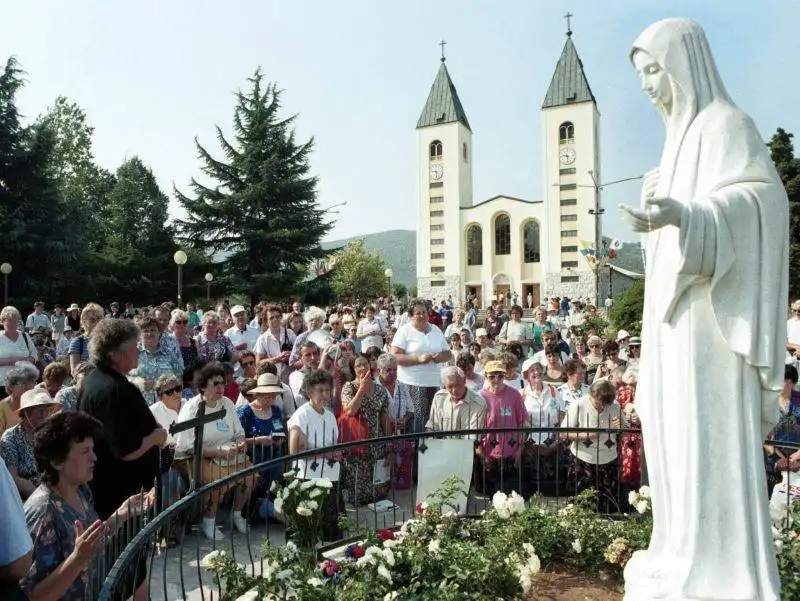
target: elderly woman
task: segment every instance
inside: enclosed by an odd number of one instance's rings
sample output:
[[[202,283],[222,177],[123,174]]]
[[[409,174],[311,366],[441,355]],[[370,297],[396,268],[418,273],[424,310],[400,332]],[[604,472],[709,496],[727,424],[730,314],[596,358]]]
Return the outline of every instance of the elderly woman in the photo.
[[[74,371],[78,364],[89,359],[89,343],[93,332],[98,323],[103,319],[104,311],[102,307],[96,303],[88,303],[81,312],[80,322],[83,332],[72,339],[69,350],[70,364],[70,372]]]
[[[522,397],[527,417],[527,425],[533,428],[552,428],[531,433],[525,442],[522,459],[523,469],[523,480],[522,485],[525,497],[534,493],[551,492],[557,483],[559,445],[556,431],[563,418],[561,395],[553,384],[545,384],[543,380],[544,368],[537,360],[531,358],[524,362],[521,370],[525,386],[522,392]]]
[[[528,349],[533,342],[530,327],[526,324],[522,322],[523,310],[519,305],[513,305],[509,310],[510,319],[503,324],[497,337],[497,341],[503,344],[513,341],[520,342],[526,355]]]
[[[150,490],[159,471],[159,449],[166,443],[167,433],[158,424],[146,404],[139,388],[128,380],[127,374],[138,365],[139,328],[133,321],[118,319],[104,319],[96,326],[89,344],[90,358],[96,367],[84,380],[78,408],[99,420],[103,427],[103,437],[95,441],[95,452],[98,459],[91,485],[94,496],[94,506],[101,518],[107,519],[125,499],[142,490]]]
[[[586,367],[579,359],[570,359],[564,366],[564,373],[568,380],[557,388],[561,398],[562,404],[560,409],[564,414],[570,405],[578,401],[589,393],[589,386],[585,384]]]
[[[293,455],[304,451],[332,446],[338,443],[338,429],[335,416],[326,407],[331,401],[333,380],[329,373],[321,370],[311,370],[306,377],[304,384],[308,402],[298,408],[288,423],[289,433],[289,453]],[[340,458],[338,453],[330,453],[295,460],[293,466],[301,479],[325,478],[332,482],[333,487],[322,504],[322,536],[325,541],[339,540],[342,534],[339,524],[339,513],[344,510],[344,504],[339,483],[340,466],[338,462]]]
[[[281,319],[282,315],[280,309],[277,305],[268,305],[262,311],[262,333],[256,342],[254,349],[257,363],[265,359],[276,365],[278,375],[285,384],[290,374],[289,361],[296,338],[295,331],[281,325]]]
[[[547,311],[542,307],[538,307],[533,311],[534,319],[531,329],[534,350],[537,351],[544,349],[544,344],[541,337],[542,332],[547,331],[552,331],[552,324],[547,319]]]
[[[415,411],[414,431],[422,432],[429,417],[432,400],[440,386],[440,363],[447,362],[451,356],[450,348],[441,330],[428,322],[428,305],[423,299],[413,299],[409,306],[410,321],[399,328],[392,342],[392,353],[398,360],[398,381],[409,387]]]
[[[204,426],[202,457],[193,459],[202,462],[202,481],[198,485],[209,483],[251,466],[246,453],[245,433],[235,409],[234,402],[222,395],[226,385],[226,372],[219,363],[212,363],[205,366],[198,374],[200,394],[185,403],[179,414],[179,421],[191,420],[196,414],[200,403],[204,401],[207,414],[223,409],[226,414],[221,418]],[[242,509],[253,487],[254,476],[249,476],[236,484],[232,515],[233,524],[237,531],[243,534],[247,532],[247,521],[242,515]],[[216,515],[220,497],[220,491],[214,491],[204,505],[201,531],[209,540],[221,540],[225,537],[216,525]],[[177,434],[177,453],[184,454],[193,452],[195,439],[194,430],[187,430]]]
[[[170,313],[169,330],[176,340],[180,351],[184,366],[190,365],[198,360],[200,355],[198,344],[191,334],[189,326],[189,317],[187,313],[179,309],[175,309]]]
[[[64,411],[76,411],[85,378],[96,367],[91,363],[85,362],[78,365],[73,374],[73,384],[59,390],[55,397],[56,402],[60,403]]]
[[[231,341],[220,329],[220,318],[219,314],[213,311],[206,311],[202,317],[202,331],[194,338],[198,345],[199,353],[199,359],[207,363],[212,362],[224,362],[232,364],[238,362],[238,354],[235,350]]]
[[[389,397],[386,388],[375,383],[371,373],[369,361],[364,357],[360,357],[355,360],[356,380],[345,384],[342,391],[342,415],[339,419],[339,435],[342,442],[378,438],[389,433],[388,415]],[[356,447],[345,451],[343,482],[343,486],[353,504],[360,506],[378,499],[384,498],[388,489],[388,481],[378,486],[373,482],[373,473],[376,461],[383,458],[386,449],[373,447]]]
[[[322,348],[324,344],[332,339],[330,334],[321,329],[326,320],[326,316],[325,311],[317,307],[312,306],[307,309],[303,316],[308,328],[296,337],[289,359],[289,365],[300,369],[300,360],[299,351],[302,344],[307,340],[315,343],[318,347]]]
[[[465,317],[465,311],[462,309],[456,309],[453,315],[453,323],[447,326],[444,333],[445,337],[449,340],[452,334],[460,334],[461,330],[465,327],[464,321]],[[469,334],[469,342],[473,341],[471,331]],[[468,327],[467,330],[469,332]]]
[[[170,334],[162,334],[157,321],[152,317],[143,317],[139,322],[140,333],[138,364],[129,374],[131,380],[142,388],[142,393],[148,405],[152,405],[157,400],[154,388],[155,382],[162,374],[172,374],[177,377],[182,375],[184,367],[182,357],[169,352],[165,345],[159,344],[161,336]]]
[[[378,383],[386,389],[389,397],[387,414],[389,433],[400,434],[404,433],[414,415],[414,408],[407,385],[397,381],[398,366],[396,356],[384,352],[377,360]],[[409,488],[411,484],[412,468],[414,456],[414,442],[406,440],[393,442],[390,446],[391,454],[388,458],[392,461],[392,484],[394,488],[401,489]]]
[[[179,413],[182,406],[182,383],[173,373],[167,373],[159,376],[154,385],[154,391],[157,401],[150,405],[150,410],[161,428],[168,432],[171,425],[179,421]],[[160,467],[162,475],[162,496],[167,506],[181,497],[185,490],[184,482],[178,469],[172,466],[176,444],[176,438],[168,433],[166,441],[161,449]]]
[[[16,365],[6,372],[6,388],[8,396],[0,402],[0,434],[20,422],[17,412],[20,407],[22,394],[34,387],[39,375],[38,369],[33,364],[26,362],[21,362]]]
[[[0,443],[0,453],[16,485],[23,500],[29,497],[39,484],[39,474],[34,455],[34,434],[36,429],[49,417],[58,411],[62,407],[52,399],[45,389],[34,389],[26,392],[22,395],[20,408],[17,412],[21,422],[3,433]]]
[[[95,464],[94,441],[102,437],[102,425],[86,414],[71,412],[62,412],[45,421],[36,433],[34,451],[42,482],[25,503],[25,517],[31,536],[35,541],[32,566],[20,583],[31,601],[42,599],[58,599],[62,601],[76,601],[97,598],[102,580],[95,577],[100,571],[99,557],[109,536],[115,536],[115,526],[120,525],[137,516],[152,503],[152,496],[137,494],[121,503],[109,521],[102,522],[93,506],[91,495],[86,485],[93,479]],[[135,601],[146,599],[146,587],[141,587],[134,596]],[[109,540],[109,545],[124,546],[124,542],[116,543]]]
[[[487,493],[491,495],[498,490],[508,493],[521,490],[519,468],[523,442],[520,434],[511,432],[497,434],[493,433],[484,435],[481,442],[486,476]],[[487,386],[479,392],[486,404],[485,423],[486,428],[520,428],[525,426],[527,417],[519,391],[505,384],[506,370],[501,361],[491,361],[486,367]]]
[[[560,435],[562,440],[571,442],[570,449],[573,459],[569,469],[569,481],[575,483],[577,493],[589,488],[595,488],[598,493],[598,511],[610,512],[618,508],[618,435],[610,432],[566,432]],[[615,386],[607,380],[596,380],[589,389],[589,393],[577,401],[570,404],[561,426],[563,428],[608,429],[628,427],[628,423],[622,414],[620,406],[615,402],[616,390]]]
[[[362,353],[371,348],[376,347],[382,351],[384,344],[383,336],[385,332],[385,328],[382,322],[376,318],[376,308],[372,305],[368,305],[365,310],[365,317],[358,322],[357,329],[357,336],[361,341]]]
[[[641,483],[642,454],[643,450],[641,434],[624,434],[620,444],[622,464],[620,476],[622,484],[631,489],[638,489]],[[631,426],[637,428],[641,426],[638,414],[635,408],[635,396],[638,379],[638,365],[630,365],[626,369],[618,368],[622,373],[619,379],[616,383],[616,400],[620,406],[623,415]]]
[[[37,355],[37,351],[33,341],[30,336],[20,331],[20,324],[21,316],[18,310],[12,306],[5,306],[0,313],[0,322],[4,326],[0,334],[0,394],[4,397],[8,394],[5,383],[6,374],[12,369],[17,362],[22,361],[34,363]]]

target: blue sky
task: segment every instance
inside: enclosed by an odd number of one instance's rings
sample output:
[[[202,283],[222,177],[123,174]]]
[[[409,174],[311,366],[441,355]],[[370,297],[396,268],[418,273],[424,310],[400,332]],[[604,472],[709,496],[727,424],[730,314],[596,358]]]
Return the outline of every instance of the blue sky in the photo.
[[[229,132],[235,92],[259,66],[284,89],[285,111],[298,114],[297,131],[300,138],[316,137],[311,169],[320,177],[319,198],[322,207],[346,201],[330,239],[397,228],[416,229],[415,125],[438,67],[439,39],[447,39],[448,66],[474,131],[474,185],[476,202],[501,193],[535,200],[542,197],[539,109],[564,41],[564,12],[573,12],[574,39],[602,114],[602,167],[606,182],[641,174],[657,165],[663,141],[663,125],[645,96],[626,57],[632,40],[652,21],[671,16],[692,17],[705,27],[723,77],[734,100],[754,118],[765,140],[779,125],[800,135],[800,62],[796,29],[800,19],[800,3],[775,0],[757,2],[604,0],[422,1],[317,0],[226,2],[199,0],[37,3],[4,1],[0,23],[0,60],[14,53],[27,73],[28,84],[19,98],[22,111],[32,119],[61,94],[82,105],[95,128],[94,153],[99,163],[112,171],[127,157],[138,155],[152,168],[165,191],[171,195],[173,182],[182,188],[200,172],[193,137],[215,152],[214,124]],[[602,200],[609,209],[621,202],[638,202],[638,183],[609,187]],[[632,239],[611,209],[604,224],[605,233]]]

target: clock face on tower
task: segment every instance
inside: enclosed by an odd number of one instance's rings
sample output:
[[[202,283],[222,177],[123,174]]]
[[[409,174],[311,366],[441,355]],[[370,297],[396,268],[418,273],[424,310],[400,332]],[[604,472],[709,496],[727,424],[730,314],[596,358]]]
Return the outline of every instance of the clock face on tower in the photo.
[[[444,169],[442,165],[438,164],[435,164],[430,166],[430,177],[431,181],[438,181],[442,178]]]
[[[562,148],[559,154],[560,164],[563,165],[571,165],[575,162],[576,156],[574,149],[570,148]]]

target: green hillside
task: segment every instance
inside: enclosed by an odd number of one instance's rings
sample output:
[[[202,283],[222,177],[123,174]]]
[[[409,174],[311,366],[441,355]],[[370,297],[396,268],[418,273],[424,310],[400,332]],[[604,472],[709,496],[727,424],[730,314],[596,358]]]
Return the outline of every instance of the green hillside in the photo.
[[[369,250],[378,250],[386,263],[393,271],[393,282],[402,283],[409,287],[416,285],[416,232],[412,230],[391,230],[383,232],[354,237],[350,239],[361,238],[365,238],[365,247]],[[349,239],[322,243],[323,248],[328,249],[345,246]]]

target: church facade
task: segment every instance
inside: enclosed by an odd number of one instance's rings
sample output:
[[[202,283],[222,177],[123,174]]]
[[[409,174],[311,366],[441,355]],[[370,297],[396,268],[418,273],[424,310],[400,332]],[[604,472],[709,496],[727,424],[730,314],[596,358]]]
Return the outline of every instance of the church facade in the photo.
[[[443,58],[416,128],[418,147],[418,183],[417,282],[419,297],[438,300],[450,297],[461,303],[472,292],[482,308],[506,293],[519,298],[522,306],[535,305],[552,296],[595,297],[595,271],[579,253],[584,244],[595,248],[602,237],[599,215],[600,150],[599,143],[600,113],[569,31],[541,110],[544,188],[541,201],[499,195],[476,202],[473,196],[472,130]]]

